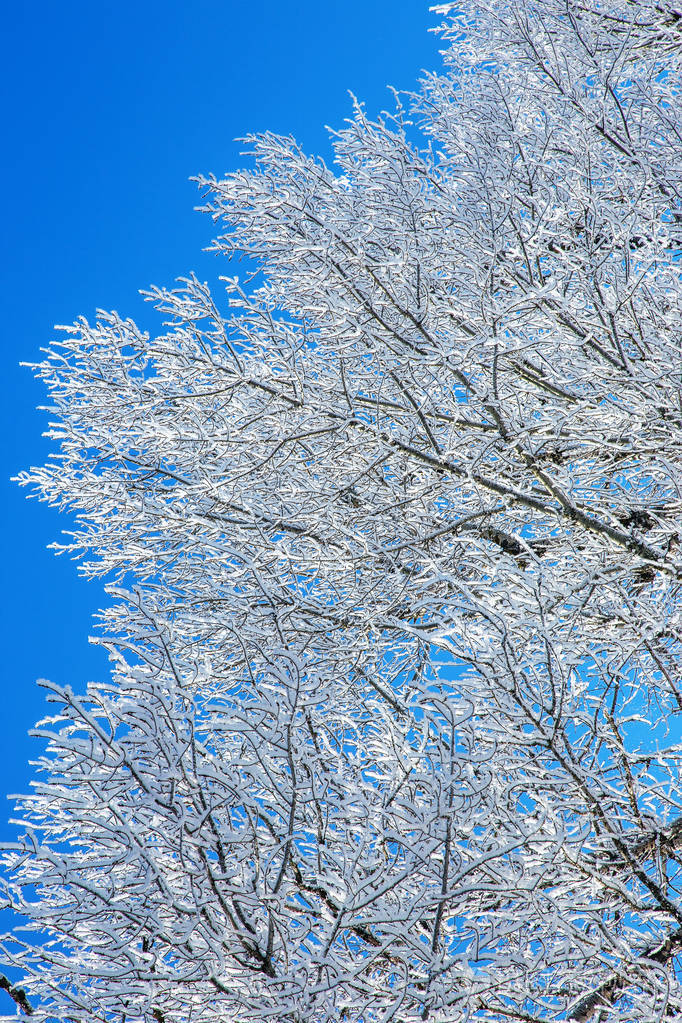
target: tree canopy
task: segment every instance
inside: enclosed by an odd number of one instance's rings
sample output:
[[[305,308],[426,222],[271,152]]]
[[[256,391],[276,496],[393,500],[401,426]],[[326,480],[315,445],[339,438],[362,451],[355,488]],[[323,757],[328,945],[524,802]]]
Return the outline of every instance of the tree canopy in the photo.
[[[164,322],[153,338],[113,312],[66,328],[35,369],[50,389],[54,459],[20,477],[42,499],[76,512],[78,525],[64,543],[89,577],[104,577],[112,602],[101,618],[113,674],[81,694],[46,682],[55,713],[37,729],[49,741],[35,788],[19,807],[25,834],[5,852],[4,902],[30,922],[4,939],[4,961],[23,967],[26,992],[5,984],[19,1008],[43,1020],[281,1023],[554,1020],[651,1023],[681,1018],[682,882],[680,539],[682,532],[682,287],[682,10],[671,0],[464,0],[442,6],[445,67],[375,120],[360,105],[334,138],[334,166],[306,155],[290,137],[253,136],[251,168],[222,178],[200,177],[204,208],[216,225],[215,251],[247,262],[213,291],[193,275],[149,294]]]

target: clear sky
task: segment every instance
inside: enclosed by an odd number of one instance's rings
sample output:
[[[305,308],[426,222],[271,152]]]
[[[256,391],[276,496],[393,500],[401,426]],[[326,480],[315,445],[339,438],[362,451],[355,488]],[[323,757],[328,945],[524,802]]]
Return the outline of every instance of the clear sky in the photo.
[[[86,640],[93,631],[92,616],[105,600],[101,586],[80,580],[74,563],[45,549],[69,523],[55,511],[31,500],[8,478],[20,469],[43,462],[51,445],[41,438],[47,417],[34,409],[44,400],[42,388],[18,362],[35,360],[54,335],[53,326],[111,307],[153,330],[154,314],[139,298],[138,289],[195,271],[204,279],[215,280],[225,267],[201,250],[211,241],[212,222],[193,211],[198,191],[187,179],[198,172],[225,173],[241,165],[238,137],[260,129],[294,135],[307,151],[330,155],[324,125],[339,126],[350,111],[349,89],[375,113],[392,102],[385,86],[411,89],[422,70],[438,67],[438,39],[428,31],[437,20],[422,0],[366,0],[239,3],[234,0],[116,0],[15,1],[4,8],[0,74],[4,91],[2,185],[4,197],[2,273],[4,399],[1,404],[2,560],[2,686],[0,795],[26,791],[31,772],[26,763],[40,748],[26,733],[47,709],[35,679],[44,676],[82,691],[88,680],[107,676],[107,658]],[[2,798],[0,837],[11,806]]]

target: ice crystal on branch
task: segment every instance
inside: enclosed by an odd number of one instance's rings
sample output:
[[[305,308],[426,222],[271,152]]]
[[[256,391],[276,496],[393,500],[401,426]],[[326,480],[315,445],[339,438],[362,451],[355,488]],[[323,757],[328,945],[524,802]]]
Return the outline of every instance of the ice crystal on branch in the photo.
[[[56,715],[41,727],[50,744],[35,792],[22,803],[26,837],[6,854],[8,902],[28,917],[41,940],[6,939],[5,958],[26,971],[18,1007],[44,1020],[281,1021],[655,1021],[680,1019],[682,991],[674,963],[682,950],[680,757],[680,575],[682,400],[680,249],[682,241],[681,11],[668,0],[465,0],[442,8],[447,71],[427,77],[409,107],[372,121],[361,106],[334,139],[335,166],[307,157],[292,140],[268,135],[252,138],[253,169],[200,181],[218,252],[249,257],[258,274],[214,293],[193,276],[151,294],[165,324],[153,339],[112,313],[67,329],[36,369],[50,388],[58,459],[22,477],[45,500],[77,510],[79,527],[68,543],[89,575],[104,575],[114,602],[104,615],[113,676],[82,695],[51,686]]]

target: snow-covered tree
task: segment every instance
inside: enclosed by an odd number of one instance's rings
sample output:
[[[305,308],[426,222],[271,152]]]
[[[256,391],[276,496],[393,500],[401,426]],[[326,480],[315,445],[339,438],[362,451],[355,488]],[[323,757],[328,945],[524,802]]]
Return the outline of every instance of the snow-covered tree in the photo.
[[[253,167],[223,179],[201,178],[205,209],[217,225],[216,252],[248,258],[246,283],[230,276],[214,294],[194,276],[149,294],[165,321],[155,338],[113,313],[67,328],[36,370],[50,389],[55,460],[21,477],[43,500],[76,510],[78,526],[64,547],[83,556],[83,573],[106,579],[113,604],[102,615],[113,675],[81,695],[47,683],[55,713],[38,730],[49,742],[35,789],[19,808],[26,835],[6,852],[6,903],[31,923],[4,940],[4,961],[23,967],[27,994],[3,981],[18,1007],[40,1019],[322,1023],[326,1021],[662,1021],[682,1018],[682,984],[674,963],[682,948],[682,695],[680,606],[682,510],[682,11],[677,0],[460,0],[441,8],[446,68],[375,121],[361,107],[334,138],[335,166],[307,157],[289,137],[253,137]]]

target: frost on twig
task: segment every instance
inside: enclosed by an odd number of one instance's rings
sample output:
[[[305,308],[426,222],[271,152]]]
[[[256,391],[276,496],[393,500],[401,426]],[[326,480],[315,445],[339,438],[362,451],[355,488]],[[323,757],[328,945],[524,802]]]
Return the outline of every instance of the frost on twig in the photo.
[[[245,285],[230,275],[216,293],[193,275],[148,295],[161,312],[157,337],[111,312],[65,329],[35,370],[49,388],[55,460],[20,477],[39,497],[77,512],[76,526],[65,542],[87,577],[106,579],[110,598],[98,639],[112,654],[112,675],[82,692],[46,683],[53,713],[38,729],[48,743],[35,786],[18,808],[25,836],[5,853],[6,900],[34,931],[5,939],[5,961],[23,970],[35,1016],[43,1020],[349,1023],[580,1020],[651,1023],[679,1018],[682,885],[680,546],[682,507],[680,11],[667,0],[464,0],[444,13],[445,71],[426,77],[409,104],[372,120],[361,105],[334,139],[335,165],[310,158],[289,138],[254,136],[250,170],[199,179],[218,254],[248,258],[256,271]]]

